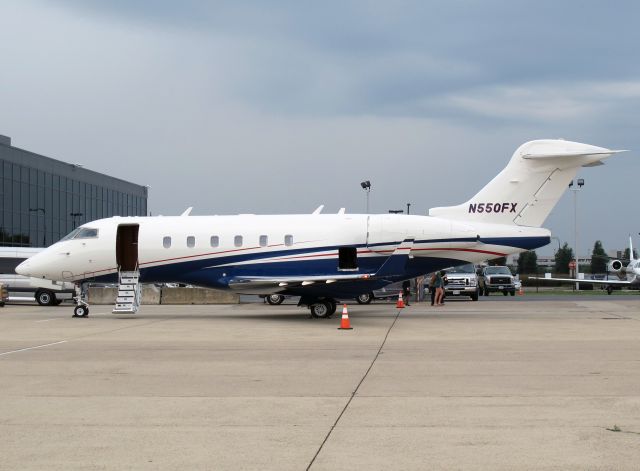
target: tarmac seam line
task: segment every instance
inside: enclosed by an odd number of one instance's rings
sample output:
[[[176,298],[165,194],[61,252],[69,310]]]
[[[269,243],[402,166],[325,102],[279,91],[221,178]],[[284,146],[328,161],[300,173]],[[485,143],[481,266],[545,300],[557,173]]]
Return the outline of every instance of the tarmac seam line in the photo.
[[[330,436],[344,414],[366,378],[377,360],[383,348],[392,329],[396,323],[402,310],[398,310],[393,321],[389,327],[381,344],[377,352],[368,368],[354,390],[351,394],[347,402],[326,435],[320,446],[314,455],[305,471],[309,471]]]
[[[46,347],[60,344],[68,342],[66,341],[68,340],[64,340],[56,342],[35,346],[29,347],[28,347],[11,351],[7,352],[0,353],[0,356],[2,356],[29,350],[37,349]]]

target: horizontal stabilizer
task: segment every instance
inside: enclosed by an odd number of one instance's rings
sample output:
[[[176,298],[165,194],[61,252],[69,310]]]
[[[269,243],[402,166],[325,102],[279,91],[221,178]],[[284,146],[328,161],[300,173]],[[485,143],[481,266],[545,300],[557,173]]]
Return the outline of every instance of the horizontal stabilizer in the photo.
[[[570,181],[576,176],[580,168],[602,165],[603,160],[624,151],[614,150],[576,142],[561,140],[538,140],[525,143],[516,150],[506,167],[472,198],[462,204],[454,206],[431,208],[428,215],[449,219],[477,222],[535,227],[540,227],[566,190]]]
[[[605,151],[591,152],[567,151],[563,152],[541,153],[533,153],[523,154],[522,157],[524,159],[541,159],[564,158],[569,158],[573,157],[575,158],[584,157],[603,156],[607,156],[623,152],[627,152],[627,150],[607,150]]]

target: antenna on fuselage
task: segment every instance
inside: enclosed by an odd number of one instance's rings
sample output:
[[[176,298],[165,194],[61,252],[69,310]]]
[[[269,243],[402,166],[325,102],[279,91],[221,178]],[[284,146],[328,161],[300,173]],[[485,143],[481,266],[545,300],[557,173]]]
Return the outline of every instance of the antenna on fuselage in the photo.
[[[189,216],[193,208],[194,207],[189,207],[180,215],[185,217],[188,216]]]
[[[340,208],[337,214],[340,215],[346,214],[345,213],[345,208]]]
[[[321,213],[324,207],[324,205],[321,205],[315,209],[312,213],[312,215],[317,215]]]

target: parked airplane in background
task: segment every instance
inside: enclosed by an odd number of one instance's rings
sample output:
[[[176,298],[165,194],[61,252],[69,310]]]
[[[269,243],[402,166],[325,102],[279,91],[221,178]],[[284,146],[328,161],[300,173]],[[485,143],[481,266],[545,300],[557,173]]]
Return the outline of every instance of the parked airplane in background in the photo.
[[[607,272],[612,273],[618,276],[619,280],[608,280],[586,279],[584,280],[572,278],[530,277],[532,279],[575,283],[600,285],[601,286],[606,286],[608,294],[612,293],[614,287],[630,286],[640,290],[640,259],[633,258],[633,248],[632,239],[630,235],[629,240],[629,248],[630,260],[625,268],[620,260],[612,260],[607,263]]]
[[[87,316],[86,287],[88,282],[120,281],[120,292],[114,312],[136,312],[139,301],[139,282],[178,282],[251,294],[278,294],[302,296],[299,304],[309,306],[313,315],[323,318],[336,310],[335,298],[356,296],[393,282],[415,277],[443,268],[486,260],[541,247],[550,242],[550,231],[540,227],[581,166],[597,166],[617,151],[565,140],[538,140],[526,143],[518,148],[505,168],[470,200],[458,206],[431,208],[429,216],[346,214],[342,210],[337,214],[279,215],[189,216],[188,211],[177,217],[116,217],[94,221],[83,225],[55,244],[21,264],[16,270],[20,274],[78,283],[81,289],[74,315]]]

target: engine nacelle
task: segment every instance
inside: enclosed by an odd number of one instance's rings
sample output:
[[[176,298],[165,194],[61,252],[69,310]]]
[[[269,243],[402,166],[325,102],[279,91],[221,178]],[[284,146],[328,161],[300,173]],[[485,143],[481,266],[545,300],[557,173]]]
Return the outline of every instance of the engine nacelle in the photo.
[[[607,265],[607,271],[616,273],[620,273],[622,271],[623,265],[621,261],[617,260],[611,260]]]

